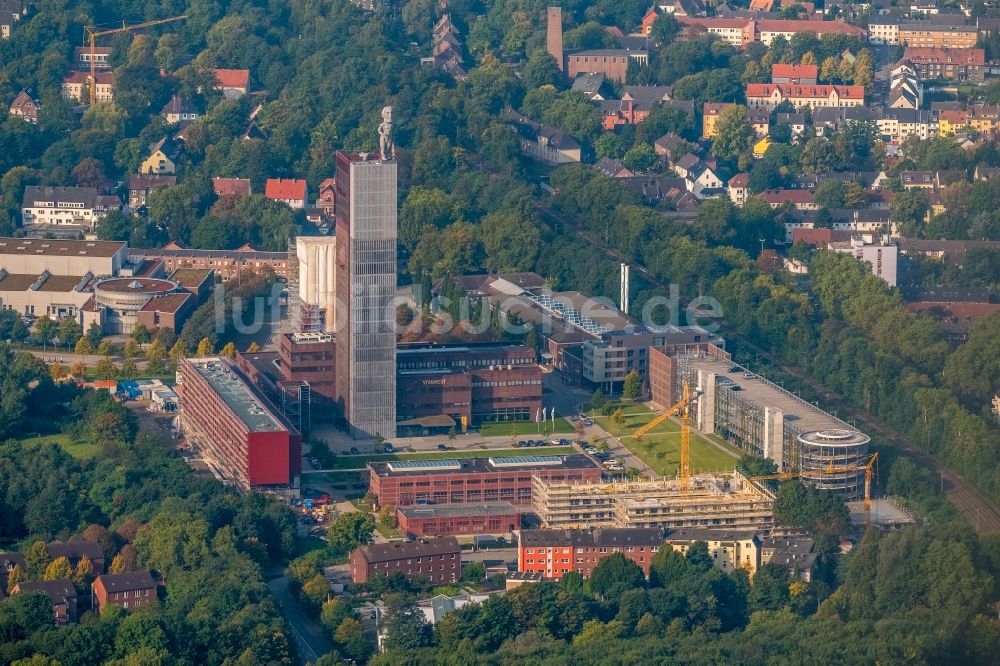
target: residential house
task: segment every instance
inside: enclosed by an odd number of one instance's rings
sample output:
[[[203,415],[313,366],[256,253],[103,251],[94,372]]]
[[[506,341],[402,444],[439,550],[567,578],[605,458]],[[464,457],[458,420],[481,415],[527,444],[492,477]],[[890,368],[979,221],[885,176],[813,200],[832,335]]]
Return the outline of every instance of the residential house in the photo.
[[[1000,129],[1000,106],[996,105],[979,105],[977,104],[968,106],[968,125],[972,130],[986,134],[992,133]]]
[[[65,77],[62,86],[63,97],[85,104],[90,103],[90,89],[91,77],[89,72],[76,71]],[[96,102],[114,102],[113,87],[113,74],[109,71],[97,71],[94,77],[96,83],[95,98]]]
[[[452,21],[449,13],[444,13],[435,25],[433,30],[432,39],[433,43],[431,59],[437,67],[457,80],[462,80],[468,77],[463,64],[462,46],[459,31]]]
[[[196,107],[190,100],[174,95],[161,112],[168,124],[177,124],[196,120],[200,115]]]
[[[772,144],[771,140],[768,136],[764,136],[755,143],[752,148],[752,153],[754,158],[763,158]]]
[[[422,575],[430,584],[444,584],[457,582],[461,576],[461,548],[453,535],[430,539],[421,539],[405,542],[396,541],[387,543],[362,545],[352,551],[349,557],[351,578],[354,583],[366,583],[377,573],[389,575],[398,571],[409,580],[416,575]]]
[[[93,49],[93,55],[89,46],[75,47],[74,52],[73,63],[78,71],[89,71],[91,67],[91,61],[93,60],[95,70],[111,70],[110,59],[113,49],[109,46],[97,46],[95,45]]]
[[[703,106],[703,124],[702,139],[709,139],[714,138],[716,132],[715,128],[719,118],[726,108],[735,105],[728,103],[705,102]]]
[[[38,113],[40,106],[40,102],[32,94],[30,89],[24,89],[15,98],[10,107],[9,111],[10,115],[22,118],[24,120],[33,124],[37,124]]]
[[[753,31],[748,30],[750,21],[745,18],[711,17],[706,18],[698,17],[682,17],[677,19],[683,28],[682,35],[691,36],[704,33],[714,35],[735,48],[741,48],[752,42]]]
[[[744,570],[751,576],[759,569],[761,563],[761,543],[759,537],[753,532],[731,531],[692,528],[674,530],[667,535],[666,542],[676,551],[686,556],[690,548],[697,542],[704,542],[708,548],[708,554],[714,566],[728,572]]]
[[[797,109],[809,108],[862,106],[864,102],[864,86],[772,84],[746,83],[747,106],[772,109],[787,100]]]
[[[807,190],[786,189],[768,190],[756,196],[769,204],[771,208],[778,208],[787,202],[792,204],[797,210],[816,210],[820,207],[814,202],[814,192]]]
[[[320,182],[318,190],[319,195],[316,204],[317,208],[321,209],[325,215],[332,218],[335,214],[336,192],[336,182],[335,178],[327,178]]]
[[[660,2],[656,2],[643,18],[641,22],[641,34],[645,36],[650,35],[653,24],[659,15],[668,14],[677,18],[681,17],[704,16],[707,12],[705,5],[699,0],[664,0]]]
[[[969,127],[968,113],[964,110],[956,109],[947,109],[939,111],[938,115],[939,131],[941,136],[947,136],[955,134],[956,132],[963,131]]]
[[[24,17],[27,13],[27,6],[22,3],[21,0],[0,0],[0,39],[8,39],[13,31],[14,25]]]
[[[917,109],[923,104],[922,87],[917,76],[917,71],[913,63],[906,59],[902,59],[890,72],[890,91],[887,106],[892,109]]]
[[[169,175],[176,174],[178,159],[183,145],[168,135],[149,146],[149,156],[140,164],[139,173],[150,175]]]
[[[647,117],[654,109],[659,107],[679,109],[694,119],[694,101],[676,101],[670,99],[671,86],[625,86],[620,100],[600,100],[596,102],[604,114],[604,128],[609,131],[619,125],[629,124],[634,125],[639,123]]]
[[[909,47],[958,48],[972,48],[976,46],[978,39],[978,28],[974,25],[939,23],[925,21],[903,23],[899,27],[899,43],[905,44]]]
[[[46,595],[49,599],[52,606],[55,625],[60,626],[76,622],[78,618],[77,599],[77,593],[72,581],[68,579],[54,579],[56,580],[43,581],[19,582],[13,589],[13,594],[24,593],[38,593]]]
[[[146,204],[149,194],[156,188],[161,186],[170,187],[176,185],[176,176],[170,175],[160,175],[132,174],[129,180],[129,207],[133,210],[140,208]]]
[[[816,570],[818,555],[812,552],[814,538],[806,536],[773,536],[761,538],[761,556],[762,564],[772,564],[784,566],[789,570],[791,580],[799,581],[808,583],[812,581]]]
[[[25,190],[22,205],[22,217],[24,225],[50,225],[55,226],[74,225],[92,229],[98,217],[97,206],[98,193],[95,188],[36,186],[27,186]]]
[[[842,35],[854,37],[864,37],[867,33],[862,29],[841,21],[770,19],[749,20],[746,30],[749,34],[750,41],[763,43],[768,47],[779,36],[790,42],[796,34],[811,34],[821,39],[824,35]]]
[[[23,554],[16,552],[0,552],[0,599],[3,599],[8,585],[8,575],[17,565],[26,575],[28,571],[28,567],[26,559]]]
[[[512,110],[508,110],[506,116],[513,124],[519,136],[522,152],[533,159],[549,164],[556,165],[581,161],[582,151],[580,144],[572,137],[564,131],[546,126],[536,122]]]
[[[708,198],[722,194],[723,182],[706,163],[693,154],[689,153],[675,163],[674,170],[679,176],[685,180],[687,189],[699,199]]]
[[[787,124],[791,129],[793,140],[801,136],[805,130],[805,115],[800,113],[777,113],[776,118],[777,124]]]
[[[904,53],[904,58],[913,64],[917,69],[922,79],[951,79],[962,81],[983,82],[985,74],[985,50],[980,48],[947,48],[925,47],[907,47]]]
[[[738,173],[731,178],[727,185],[727,193],[735,205],[739,206],[743,206],[749,198],[750,191],[749,188],[749,173]]]
[[[602,92],[605,80],[605,75],[601,73],[585,73],[576,77],[572,84],[571,90],[575,92],[579,92],[585,95],[589,101],[601,101],[605,99]]]
[[[748,121],[758,137],[765,137],[769,134],[770,128],[770,114],[766,109],[760,108],[753,108],[748,110]]]
[[[92,584],[92,608],[99,614],[109,605],[118,605],[127,611],[131,611],[153,603],[157,600],[156,583],[148,569],[123,573],[102,575],[97,577]]]
[[[249,179],[237,178],[233,178],[213,177],[213,191],[218,197],[233,196],[244,196],[251,194],[251,183]]]
[[[694,147],[691,144],[677,134],[669,132],[654,141],[654,149],[657,154],[667,159],[668,166],[673,167],[671,156],[680,150],[689,151]]]
[[[698,198],[688,190],[687,180],[681,178],[653,175],[622,178],[618,180],[630,190],[643,198],[646,202],[654,205],[664,203],[678,212],[691,212],[697,209],[700,202]]]
[[[237,99],[248,94],[249,90],[249,70],[241,69],[215,69],[214,72],[217,82],[216,89],[221,91],[226,99]]]
[[[279,179],[267,179],[265,186],[265,197],[274,201],[279,201],[294,209],[303,209],[308,205],[307,183],[305,180],[297,179]]]
[[[842,254],[850,254],[860,261],[869,263],[872,274],[883,279],[891,287],[897,287],[897,261],[898,249],[895,244],[887,244],[880,241],[868,242],[859,236],[855,236],[846,242],[832,242],[827,245],[827,249]]]
[[[619,160],[608,158],[602,158],[595,163],[594,167],[606,175],[611,178],[631,177],[636,175],[631,170],[624,166],[624,164]]]
[[[817,65],[775,63],[771,65],[771,82],[777,84],[785,84],[814,85],[817,83],[818,71]]]
[[[943,170],[941,171],[904,171],[900,172],[900,179],[904,189],[920,189],[935,190],[940,189],[956,182],[964,182],[967,178],[965,172],[960,170]]]
[[[875,123],[883,140],[888,143],[897,144],[912,135],[922,139],[929,138],[938,135],[938,126],[934,113],[926,110],[877,108],[867,107],[844,107],[840,108],[818,108],[813,111],[812,117],[817,135],[839,132],[847,122],[870,121]]]
[[[93,541],[80,541],[68,542],[54,541],[46,544],[46,550],[51,560],[66,556],[73,568],[85,557],[89,559],[95,573],[101,573],[104,569],[105,560],[103,551],[98,543]]]
[[[868,39],[869,43],[875,45],[887,45],[896,46],[900,44],[899,30],[902,20],[900,16],[895,14],[871,15],[867,21]]]

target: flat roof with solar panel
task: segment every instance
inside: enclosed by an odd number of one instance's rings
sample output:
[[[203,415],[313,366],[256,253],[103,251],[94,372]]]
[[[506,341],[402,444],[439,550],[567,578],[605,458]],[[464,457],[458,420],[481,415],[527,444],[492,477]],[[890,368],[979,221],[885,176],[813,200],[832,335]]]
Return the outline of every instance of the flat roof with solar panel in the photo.
[[[441,474],[484,474],[522,470],[563,468],[568,470],[591,469],[601,469],[591,458],[581,454],[572,454],[561,456],[503,456],[451,459],[421,460],[397,460],[374,462],[369,462],[368,466],[372,473],[381,476],[399,476]]]
[[[489,457],[489,463],[494,467],[516,467],[546,465],[562,465],[565,459],[560,456],[516,456],[514,457]]]
[[[461,464],[458,460],[450,459],[443,460],[423,460],[401,461],[393,461],[386,463],[387,468],[393,472],[445,471],[461,469]]]

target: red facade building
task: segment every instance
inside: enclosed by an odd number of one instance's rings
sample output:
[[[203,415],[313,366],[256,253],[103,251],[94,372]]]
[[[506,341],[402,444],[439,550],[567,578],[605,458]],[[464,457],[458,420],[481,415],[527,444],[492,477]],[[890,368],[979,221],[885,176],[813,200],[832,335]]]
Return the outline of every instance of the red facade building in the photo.
[[[580,453],[566,456],[541,456],[470,458],[449,460],[373,462],[368,464],[370,476],[370,490],[376,495],[380,506],[439,505],[490,502],[509,502],[515,505],[531,504],[532,478],[536,476],[554,482],[598,482],[601,478],[601,468],[590,458]]]
[[[72,581],[68,579],[55,579],[57,580],[43,581],[21,582],[16,584],[13,590],[14,594],[23,593],[45,594],[49,599],[53,609],[54,623],[59,626],[76,622],[78,614],[77,607],[77,593]]]
[[[362,545],[350,553],[351,578],[354,583],[366,583],[377,573],[387,576],[399,570],[408,580],[417,573],[426,576],[427,582],[440,584],[457,582],[461,576],[461,548],[453,535],[434,539]]]
[[[183,359],[179,365],[180,379],[179,389],[183,427],[189,438],[195,441],[201,449],[206,460],[218,472],[245,490],[258,486],[286,486],[301,472],[301,436],[256,389],[228,358]]]
[[[511,532],[520,529],[521,511],[508,501],[494,503],[462,504],[451,504],[440,506],[404,506],[397,509],[398,528],[406,535],[423,536],[498,534]]]
[[[665,543],[664,531],[659,528],[599,528],[601,529],[526,530],[521,532],[518,547],[518,571],[539,573],[548,578],[559,578],[566,573],[575,571],[588,578],[601,559],[619,553],[639,566],[648,577],[651,560]]]
[[[157,600],[156,589],[157,585],[148,569],[123,573],[98,576],[92,584],[92,607],[99,615],[108,604],[120,606],[129,612],[153,603]]]

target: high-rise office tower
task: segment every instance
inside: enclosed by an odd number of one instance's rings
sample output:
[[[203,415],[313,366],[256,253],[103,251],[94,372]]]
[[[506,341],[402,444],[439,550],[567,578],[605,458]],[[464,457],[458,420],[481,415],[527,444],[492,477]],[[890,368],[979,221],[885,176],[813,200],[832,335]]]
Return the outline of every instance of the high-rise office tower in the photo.
[[[336,162],[336,284],[338,313],[336,319],[336,400],[354,438],[394,437],[396,425],[396,343],[393,301],[397,278],[396,261],[397,239],[397,170],[395,161],[380,159],[378,153],[345,154],[338,151]]]

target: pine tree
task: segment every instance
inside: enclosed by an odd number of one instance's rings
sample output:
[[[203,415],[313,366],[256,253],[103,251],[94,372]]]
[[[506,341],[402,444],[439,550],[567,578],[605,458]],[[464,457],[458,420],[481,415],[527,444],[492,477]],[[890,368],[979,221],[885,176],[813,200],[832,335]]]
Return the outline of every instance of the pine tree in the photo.
[[[231,342],[228,342],[222,349],[219,354],[226,357],[235,360],[237,352],[235,345]]]

